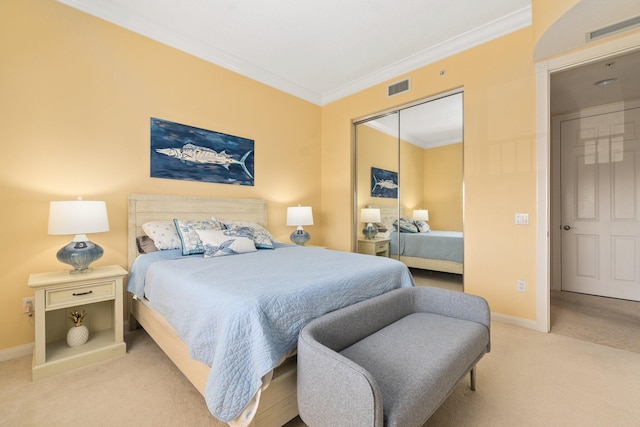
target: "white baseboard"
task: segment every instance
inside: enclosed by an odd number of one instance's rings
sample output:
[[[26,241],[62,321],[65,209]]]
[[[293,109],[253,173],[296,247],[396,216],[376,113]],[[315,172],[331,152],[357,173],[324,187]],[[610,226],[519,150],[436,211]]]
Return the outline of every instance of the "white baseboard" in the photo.
[[[537,323],[533,321],[493,312],[491,314],[491,319],[503,323],[534,330],[539,330]],[[0,350],[0,362],[31,355],[33,354],[34,343],[30,343],[22,346],[10,348],[5,350]],[[128,321],[124,321],[124,330],[128,332]],[[546,332],[545,330],[540,332]]]
[[[520,318],[493,312],[491,312],[491,319],[503,323],[510,324],[516,326],[534,330],[547,333],[547,331],[541,329],[538,324],[534,321]]]
[[[34,343],[30,343],[25,345],[11,348],[4,350],[0,350],[0,362],[6,361],[21,357],[32,355],[34,347]]]

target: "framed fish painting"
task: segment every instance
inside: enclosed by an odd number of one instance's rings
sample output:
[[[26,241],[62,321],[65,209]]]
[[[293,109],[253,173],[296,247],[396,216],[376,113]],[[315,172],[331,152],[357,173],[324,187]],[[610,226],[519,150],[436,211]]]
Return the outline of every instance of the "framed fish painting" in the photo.
[[[392,198],[398,198],[398,174],[399,173],[373,167],[371,169],[371,197]]]
[[[151,117],[150,160],[150,171],[151,177],[250,186],[254,186],[254,140],[172,122]]]

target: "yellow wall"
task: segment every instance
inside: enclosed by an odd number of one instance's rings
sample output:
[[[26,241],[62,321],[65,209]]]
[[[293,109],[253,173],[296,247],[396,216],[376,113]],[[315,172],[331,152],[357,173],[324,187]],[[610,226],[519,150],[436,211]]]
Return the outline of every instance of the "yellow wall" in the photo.
[[[405,141],[401,141],[400,148],[400,205],[406,217],[411,217],[414,209],[420,209],[426,206],[424,200],[425,167],[423,159],[425,150],[422,148]]]
[[[374,197],[371,196],[371,168],[373,167],[398,172],[398,139],[364,124],[360,124],[357,129],[357,151],[358,155],[357,170],[357,187],[358,203],[357,208],[358,212],[363,208],[369,206],[392,206],[397,205],[397,199]]]
[[[127,197],[131,193],[152,193],[261,198],[268,199],[269,227],[279,239],[286,240],[293,229],[285,226],[286,207],[294,203],[310,204],[320,214],[320,107],[304,101],[51,0],[5,0],[0,3],[0,124],[2,131],[0,162],[0,193],[2,197],[0,263],[0,351],[34,342],[34,329],[27,316],[21,314],[22,298],[34,295],[27,285],[28,274],[68,268],[56,260],[56,251],[71,240],[72,236],[47,236],[48,207],[51,200],[71,199],[78,195],[107,202],[111,232],[88,236],[104,248],[105,254],[96,264],[126,264]],[[255,187],[250,187],[149,178],[149,142],[150,116],[253,139],[255,143]],[[308,228],[313,243],[319,240],[323,217],[316,214],[314,226]]]
[[[534,0],[532,3],[532,19],[534,23],[533,28],[533,41],[535,45],[549,28],[570,9],[581,1],[579,0]]]
[[[424,208],[429,210],[429,225],[435,230],[463,231],[463,199],[462,195],[463,185],[463,143],[449,145],[425,150],[424,155]]]
[[[351,190],[345,184],[350,178],[352,120],[464,86],[464,108],[465,234],[465,291],[486,296],[495,312],[530,320],[535,319],[536,216],[535,127],[535,68],[532,62],[532,37],[530,27],[424,67],[408,74],[412,83],[410,92],[390,98],[385,95],[386,84],[378,85],[326,106],[322,110],[322,211],[333,232],[327,234],[325,243],[331,247],[349,250],[351,231]],[[531,224],[526,227],[513,225],[515,212],[529,212]],[[527,293],[517,293],[517,279],[527,280]],[[398,76],[395,81],[406,76]]]
[[[533,46],[556,19],[577,2],[573,0],[534,0],[534,25],[393,79],[412,77],[411,91],[388,99],[383,83],[321,108],[171,48],[102,21],[51,0],[5,0],[0,3],[0,128],[2,132],[0,163],[1,227],[0,269],[3,273],[0,293],[0,351],[33,342],[33,326],[20,311],[21,298],[34,294],[26,285],[30,273],[66,268],[55,260],[55,252],[70,239],[46,234],[49,200],[78,197],[107,200],[111,231],[90,237],[104,247],[105,255],[98,263],[126,265],[126,205],[128,193],[153,193],[267,198],[270,228],[278,238],[285,240],[292,229],[285,226],[286,206],[297,202],[313,206],[315,226],[309,228],[315,242],[337,249],[350,250],[353,233],[353,119],[455,89],[464,87],[465,291],[487,297],[494,312],[523,319],[536,318],[536,128],[535,65],[532,61]],[[255,188],[149,178],[149,120],[150,116],[255,139]],[[530,226],[514,226],[515,212],[529,212]],[[516,280],[528,280],[527,293],[516,293]]]
[[[356,150],[357,156],[356,174],[357,190],[357,213],[361,209],[368,206],[380,207],[385,206],[397,207],[399,202],[405,216],[411,216],[413,210],[419,208],[424,205],[424,149],[403,140],[400,141],[400,147],[398,147],[398,138],[389,135],[364,124],[359,124],[356,133],[357,146]],[[371,167],[399,172],[399,199],[371,197]]]

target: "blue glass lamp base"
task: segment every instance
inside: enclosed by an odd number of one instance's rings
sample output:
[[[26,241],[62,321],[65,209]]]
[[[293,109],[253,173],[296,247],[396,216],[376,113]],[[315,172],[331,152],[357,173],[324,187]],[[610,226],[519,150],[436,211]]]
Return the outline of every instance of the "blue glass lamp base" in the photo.
[[[84,273],[89,272],[93,269],[88,265],[100,258],[104,252],[100,246],[89,241],[72,241],[71,243],[60,249],[57,253],[57,258],[60,262],[71,265],[73,268],[69,273]]]
[[[378,232],[376,227],[369,223],[362,231],[365,238],[366,239],[370,240],[374,238]]]
[[[303,245],[310,240],[310,236],[309,233],[302,229],[296,229],[290,236],[291,241],[298,245]]]

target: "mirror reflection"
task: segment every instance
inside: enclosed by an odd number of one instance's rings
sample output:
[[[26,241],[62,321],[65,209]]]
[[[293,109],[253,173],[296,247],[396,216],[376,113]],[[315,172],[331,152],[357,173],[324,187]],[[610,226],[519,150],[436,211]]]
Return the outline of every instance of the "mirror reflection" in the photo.
[[[462,195],[463,99],[461,92],[405,108],[357,123],[355,127],[356,154],[355,197],[355,236],[356,250],[361,253],[388,256],[401,260],[411,267],[459,274],[463,274],[463,199]]]

